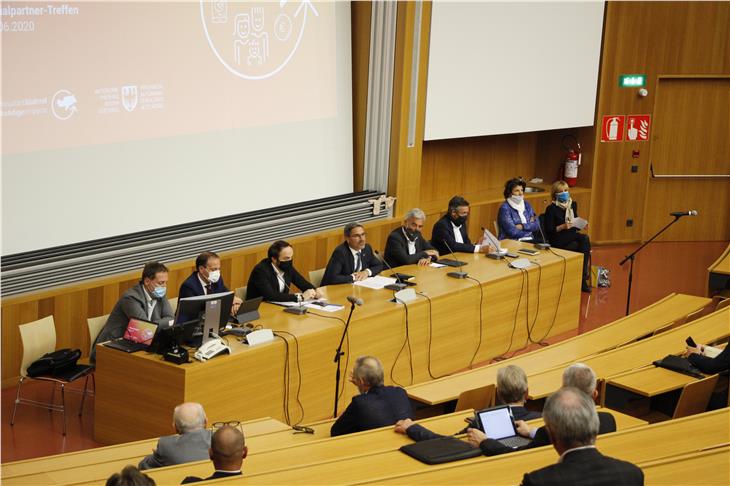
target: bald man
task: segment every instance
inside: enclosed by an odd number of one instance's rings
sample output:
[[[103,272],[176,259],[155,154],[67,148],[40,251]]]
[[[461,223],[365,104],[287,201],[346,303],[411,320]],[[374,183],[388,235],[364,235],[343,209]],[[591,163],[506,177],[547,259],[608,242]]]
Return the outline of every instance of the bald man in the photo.
[[[215,472],[210,476],[204,479],[192,476],[187,477],[181,482],[184,484],[215,479],[243,475],[241,470],[243,461],[247,455],[248,450],[245,444],[245,439],[243,433],[237,428],[226,425],[218,429],[212,436],[209,456],[215,468]]]
[[[211,441],[211,432],[206,429],[207,419],[205,412],[201,404],[193,402],[187,402],[175,407],[173,415],[173,427],[176,431],[176,435],[160,437],[157,445],[152,454],[145,457],[139,464],[139,469],[148,469],[173,465],[202,460],[208,458],[208,452]]]

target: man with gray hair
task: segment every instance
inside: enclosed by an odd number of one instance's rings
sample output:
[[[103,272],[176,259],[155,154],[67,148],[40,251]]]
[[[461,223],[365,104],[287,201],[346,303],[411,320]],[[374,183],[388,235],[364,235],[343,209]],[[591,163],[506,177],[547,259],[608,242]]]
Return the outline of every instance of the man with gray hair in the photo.
[[[175,407],[173,415],[173,426],[177,434],[169,436],[160,437],[157,445],[152,454],[145,457],[139,464],[139,469],[147,469],[179,464],[201,460],[208,458],[208,450],[210,446],[211,434],[206,428],[207,424],[207,417],[201,404],[193,402],[186,402]]]
[[[599,421],[592,398],[579,389],[572,387],[563,387],[548,398],[543,411],[544,420],[555,449],[560,455],[558,463],[524,475],[522,485],[573,485],[606,486],[618,484],[625,485],[643,485],[644,479],[642,470],[631,463],[604,456],[595,448],[595,439],[599,429]]]
[[[326,267],[321,284],[323,286],[335,284],[353,283],[378,274],[382,271],[383,265],[379,258],[375,256],[371,246],[367,244],[365,228],[359,223],[353,222],[346,225],[344,229],[345,242],[335,248]]]
[[[422,236],[421,232],[426,219],[425,213],[420,208],[414,208],[406,213],[402,226],[392,231],[388,237],[385,248],[384,255],[385,260],[391,267],[395,267],[412,264],[416,264],[424,266],[438,259],[439,253],[433,247],[429,241]]]
[[[384,386],[384,374],[382,365],[378,359],[372,356],[362,356],[357,359],[353,367],[350,381],[358,388],[360,395],[353,397],[351,403],[333,425],[331,429],[331,436],[335,436],[392,425],[402,419],[413,418],[414,414],[406,392],[401,387]]]

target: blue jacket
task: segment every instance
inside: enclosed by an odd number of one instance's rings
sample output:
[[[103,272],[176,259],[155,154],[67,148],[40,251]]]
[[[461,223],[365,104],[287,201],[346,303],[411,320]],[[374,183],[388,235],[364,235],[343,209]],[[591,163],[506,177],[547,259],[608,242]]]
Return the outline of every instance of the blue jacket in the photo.
[[[525,217],[528,223],[524,223],[524,229],[520,230],[515,226],[522,223],[518,211],[514,209],[506,201],[500,206],[498,214],[499,239],[510,239],[517,240],[520,238],[533,236],[533,232],[539,233],[539,220],[535,212],[528,202],[525,200]]]

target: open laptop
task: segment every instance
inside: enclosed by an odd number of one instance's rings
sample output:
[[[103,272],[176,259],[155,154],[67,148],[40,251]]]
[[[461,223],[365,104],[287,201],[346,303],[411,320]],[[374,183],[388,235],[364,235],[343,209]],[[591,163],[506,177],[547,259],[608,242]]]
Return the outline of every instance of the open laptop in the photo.
[[[516,430],[511,410],[508,404],[479,411],[476,414],[477,425],[488,437],[498,441],[504,445],[512,448],[516,448],[528,444],[530,439],[519,436]]]
[[[128,325],[122,338],[105,343],[105,346],[129,353],[145,350],[149,349],[158,328],[157,324],[136,319],[130,319]]]

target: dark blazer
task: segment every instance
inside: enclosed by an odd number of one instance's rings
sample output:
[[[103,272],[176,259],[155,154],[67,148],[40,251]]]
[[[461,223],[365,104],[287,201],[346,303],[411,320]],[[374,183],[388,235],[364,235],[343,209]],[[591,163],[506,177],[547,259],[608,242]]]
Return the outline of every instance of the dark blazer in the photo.
[[[139,283],[126,291],[118,301],[110,314],[108,319],[95,341],[90,357],[91,363],[95,362],[96,344],[123,337],[130,318],[153,322],[166,328],[170,320],[174,320],[174,312],[166,298],[158,299],[150,318],[147,317],[147,305],[142,284]]]
[[[690,354],[687,359],[702,372],[708,374],[712,374],[730,371],[730,345],[728,345],[720,354],[713,358],[697,354]]]
[[[355,263],[352,253],[347,243],[345,241],[334,250],[326,267],[321,284],[323,286],[335,284],[352,283]],[[383,264],[374,254],[371,246],[367,243],[362,251],[362,270],[369,269],[374,277],[383,270]]]
[[[493,439],[487,438],[479,444],[483,454],[489,456],[497,455],[517,451],[550,445],[552,442],[545,426],[538,428],[533,439],[529,444],[516,448],[510,448]],[[610,433],[616,431],[616,424],[615,419],[611,413],[598,411],[599,423],[599,434]]]
[[[179,435],[164,436],[159,438],[157,446],[151,455],[146,456],[139,464],[139,469],[148,469],[173,465],[208,459],[211,436],[211,431],[206,429],[200,429],[194,431]]]
[[[438,250],[441,255],[447,255],[451,253],[444,242],[444,239],[453,252],[458,252],[473,253],[475,248],[467,234],[466,224],[461,225],[460,230],[464,243],[457,243],[455,239],[452,225],[448,212],[434,224],[432,232],[431,244]]]
[[[181,285],[179,291],[179,298],[191,297],[204,295],[203,287],[199,278],[198,277],[198,272],[194,271]],[[212,284],[212,293],[216,293],[227,292],[228,290],[223,281],[222,276],[216,283]]]
[[[644,485],[644,475],[640,468],[628,462],[604,456],[596,448],[588,448],[569,452],[563,457],[563,461],[532,472],[524,475],[522,485],[549,485],[562,486],[566,485],[609,486],[620,485],[625,486]]]
[[[547,206],[544,216],[544,225],[545,235],[551,245],[561,249],[573,241],[574,241],[579,230],[576,228],[572,228],[558,232],[556,228],[565,223],[565,210],[553,203]],[[574,200],[571,205],[575,217],[578,217],[577,204]]]
[[[186,484],[216,479],[237,476],[241,476],[243,472],[230,472],[232,473],[216,471],[210,476],[206,478],[202,478],[193,476],[189,476],[183,479],[182,484]]]
[[[533,411],[528,410],[523,406],[510,405],[511,412],[515,421],[518,420],[531,420],[543,417],[542,416],[541,412]]]
[[[253,299],[262,296],[265,301],[282,302],[297,302],[296,295],[290,292],[291,288],[292,283],[302,292],[315,287],[309,282],[294,268],[289,271],[284,271],[284,279],[286,286],[283,292],[279,292],[279,281],[275,271],[269,258],[265,258],[255,266],[248,280],[246,296],[247,299]]]
[[[343,413],[331,427],[331,436],[335,436],[367,430],[395,424],[399,420],[414,417],[410,402],[406,393],[402,388],[391,386],[379,386],[371,388],[368,392],[353,397],[351,403]]]
[[[434,249],[430,242],[424,238],[420,233],[415,242],[415,252],[412,256],[408,252],[408,241],[402,226],[392,231],[388,237],[384,253],[384,260],[392,267],[396,267],[411,264],[416,264],[421,259],[430,257],[425,251]]]

